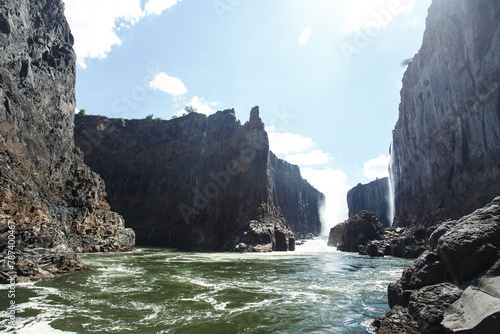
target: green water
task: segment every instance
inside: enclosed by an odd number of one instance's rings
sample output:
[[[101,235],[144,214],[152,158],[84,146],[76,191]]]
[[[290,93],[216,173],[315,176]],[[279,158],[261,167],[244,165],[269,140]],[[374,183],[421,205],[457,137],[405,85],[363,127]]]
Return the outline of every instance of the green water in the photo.
[[[59,333],[63,332],[86,333],[204,333],[374,333],[370,325],[373,318],[383,316],[388,309],[386,293],[387,284],[399,278],[403,269],[409,265],[409,260],[390,258],[371,258],[338,252],[331,248],[324,247],[325,240],[318,240],[299,247],[296,252],[264,254],[216,253],[190,253],[164,249],[141,248],[129,253],[105,253],[80,255],[81,259],[93,268],[92,272],[66,275],[53,280],[17,285],[16,298],[18,309],[16,330],[6,328],[7,289],[0,286],[0,329],[8,333]]]

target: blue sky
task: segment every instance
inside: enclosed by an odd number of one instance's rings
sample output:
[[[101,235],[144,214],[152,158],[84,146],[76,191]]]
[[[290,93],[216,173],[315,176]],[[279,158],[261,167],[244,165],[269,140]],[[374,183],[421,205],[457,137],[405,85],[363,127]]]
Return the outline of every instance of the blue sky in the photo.
[[[258,105],[269,133],[271,149],[280,157],[301,167],[302,175],[327,196],[328,202],[323,214],[325,229],[347,218],[346,192],[351,187],[386,175],[391,134],[397,120],[402,76],[404,72],[401,62],[415,54],[421,46],[429,0],[132,0],[66,0],[66,14],[75,38],[75,50],[78,56],[77,77],[77,108],[85,108],[87,113],[126,118],[143,118],[150,114],[166,119],[179,114],[188,103],[207,114],[232,107],[242,122],[246,121],[253,106]]]

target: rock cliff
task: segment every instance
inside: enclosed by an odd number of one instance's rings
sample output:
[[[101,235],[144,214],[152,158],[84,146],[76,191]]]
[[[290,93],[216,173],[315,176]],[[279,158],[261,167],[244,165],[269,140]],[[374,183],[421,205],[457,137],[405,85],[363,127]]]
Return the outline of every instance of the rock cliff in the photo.
[[[129,229],[125,229],[122,217],[111,211],[105,199],[104,182],[84,164],[80,151],[74,146],[73,133],[73,122],[75,106],[75,55],[72,48],[73,38],[63,13],[63,4],[60,0],[20,1],[0,1],[0,237],[0,261],[3,261],[1,278],[14,276],[50,277],[55,273],[71,270],[86,269],[76,258],[75,251],[110,251],[131,249],[134,244],[134,233]]]
[[[209,117],[195,113],[168,121],[161,121],[152,119],[120,121],[96,116],[76,116],[75,141],[84,153],[86,163],[106,181],[111,207],[124,216],[128,226],[135,230],[138,244],[175,247],[186,249],[267,251],[274,250],[285,250],[293,248],[294,231],[299,234],[319,231],[318,205],[323,196],[299,177],[298,168],[278,160],[269,150],[268,138],[257,107],[252,109],[249,121],[243,125],[236,119],[234,110],[221,111]]]
[[[382,178],[369,183],[365,185],[360,184],[350,190],[347,195],[347,201],[349,213],[349,218],[351,218],[362,210],[367,210],[375,214],[382,224],[386,227],[390,227],[391,225],[393,212],[392,211],[390,203],[390,190],[388,178]]]
[[[500,193],[500,22],[500,3],[496,0],[434,0],[429,11],[422,47],[408,67],[403,79],[398,121],[394,131],[391,152],[392,161],[391,168],[395,190],[396,225],[401,226],[430,226],[448,218],[456,219],[486,204]]]
[[[270,178],[272,190],[273,201],[283,214],[289,224],[298,238],[304,238],[309,234],[320,235],[322,227],[319,215],[319,208],[323,204],[325,199],[323,194],[318,191],[305,180],[301,176],[299,167],[278,158],[270,151]]]

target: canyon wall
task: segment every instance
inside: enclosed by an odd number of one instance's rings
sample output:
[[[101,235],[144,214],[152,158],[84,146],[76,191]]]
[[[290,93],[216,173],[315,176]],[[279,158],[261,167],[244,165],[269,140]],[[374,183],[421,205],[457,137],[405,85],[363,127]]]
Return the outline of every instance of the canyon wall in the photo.
[[[194,113],[168,121],[148,119],[123,121],[96,116],[76,116],[75,141],[84,153],[86,163],[106,181],[111,207],[125,217],[127,225],[135,230],[138,244],[205,250],[237,250],[258,251],[285,250],[293,248],[292,236],[319,232],[318,206],[323,196],[301,178],[298,168],[278,160],[269,150],[268,138],[257,107],[252,109],[249,121],[243,125],[237,120],[233,110],[220,111],[210,116]]]
[[[72,48],[73,38],[63,12],[63,4],[60,0],[20,1],[0,1],[0,216],[0,258],[4,263],[0,271],[10,271],[12,275],[27,276],[49,276],[60,271],[85,268],[76,259],[74,251],[95,251],[128,250],[134,246],[134,232],[125,228],[122,217],[111,211],[105,197],[104,182],[84,164],[81,152],[75,147],[73,137],[73,123],[75,107],[75,55]],[[7,261],[8,251],[14,251],[16,259],[15,263]],[[8,244],[9,235],[15,236],[15,244]]]
[[[429,12],[422,47],[408,67],[403,79],[398,121],[393,134],[393,144],[391,150],[392,161],[391,168],[395,193],[396,226],[430,226],[448,218],[456,219],[486,204],[500,193],[500,96],[499,92],[500,76],[500,3],[495,0],[467,1],[434,0]]]
[[[373,213],[385,227],[390,227],[392,219],[392,211],[390,203],[390,190],[388,178],[381,178],[383,179],[378,179],[365,185],[360,184],[350,190],[347,195],[347,201],[349,213],[349,218],[351,218],[363,210],[367,210]]]
[[[324,195],[317,190],[302,178],[299,167],[278,158],[270,151],[270,178],[272,189],[273,201],[280,210],[295,233],[297,237],[302,238],[311,233],[318,237],[321,233],[322,229],[319,213],[319,209],[323,204],[325,199]]]

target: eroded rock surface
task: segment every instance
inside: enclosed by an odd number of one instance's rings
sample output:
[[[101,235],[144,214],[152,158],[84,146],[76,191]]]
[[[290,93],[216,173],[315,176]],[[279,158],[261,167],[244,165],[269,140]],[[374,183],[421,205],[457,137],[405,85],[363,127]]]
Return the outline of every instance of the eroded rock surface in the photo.
[[[423,253],[403,274],[400,280],[388,286],[389,307],[407,308],[413,320],[417,322],[421,333],[450,333],[446,331],[470,333],[489,333],[484,328],[500,328],[500,320],[498,306],[500,302],[499,276],[500,270],[500,197],[497,197],[492,203],[459,220],[445,223],[434,231],[430,238],[432,249]]]
[[[104,182],[83,163],[83,157],[73,142],[73,124],[75,105],[75,55],[72,48],[73,38],[64,16],[62,2],[58,0],[46,0],[38,1],[20,0],[16,1],[0,1],[0,234],[0,261],[4,262],[0,269],[2,278],[19,276],[47,277],[60,272],[86,269],[84,265],[76,259],[75,251],[106,251],[129,250],[134,246],[134,232],[125,228],[122,217],[111,211],[105,197]],[[9,235],[16,241],[9,245]],[[10,261],[14,253],[15,261]]]
[[[395,193],[396,225],[401,226],[430,226],[448,219],[457,219],[485,205],[500,194],[500,3],[496,0],[434,0],[428,14],[427,25],[421,49],[410,64],[404,76],[398,122],[393,133],[393,144],[391,149],[393,182]]]
[[[369,241],[382,239],[384,231],[384,227],[374,214],[368,211],[360,211],[358,214],[342,223],[335,226],[330,230],[328,241],[328,246],[335,247],[340,251],[353,252],[358,252],[362,246],[366,246]]]

